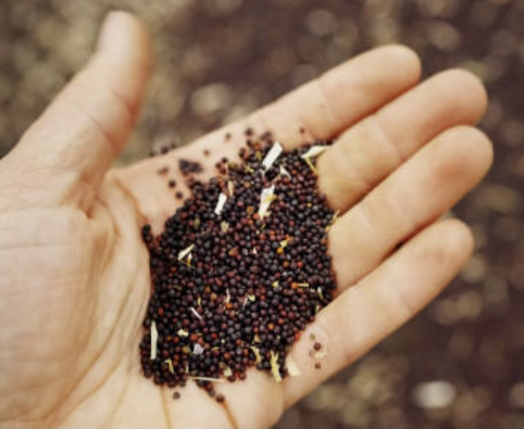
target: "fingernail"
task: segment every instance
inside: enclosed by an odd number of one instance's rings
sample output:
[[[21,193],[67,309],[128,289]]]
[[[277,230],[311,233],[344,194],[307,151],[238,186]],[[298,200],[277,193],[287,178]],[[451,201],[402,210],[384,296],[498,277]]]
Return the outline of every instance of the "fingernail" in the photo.
[[[123,33],[123,27],[126,25],[126,21],[129,19],[126,12],[118,11],[110,11],[106,16],[100,30],[98,38],[96,50],[99,51],[105,50],[107,48],[118,38],[118,35]]]

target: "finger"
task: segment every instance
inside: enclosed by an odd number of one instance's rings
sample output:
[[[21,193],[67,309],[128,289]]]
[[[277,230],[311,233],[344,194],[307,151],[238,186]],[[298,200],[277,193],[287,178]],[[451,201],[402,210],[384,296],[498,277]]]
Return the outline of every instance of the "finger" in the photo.
[[[246,143],[245,129],[251,128],[258,133],[270,131],[273,137],[288,149],[303,144],[305,140],[324,139],[331,139],[348,127],[417,84],[420,78],[421,69],[420,60],[414,51],[402,45],[391,45],[374,49],[358,56],[329,71],[250,115],[247,119],[231,124],[197,141],[195,146],[219,143],[221,152],[226,151],[226,156]]]
[[[472,74],[458,69],[441,73],[423,83],[385,106],[375,114],[367,117],[340,136],[332,148],[321,156],[318,161],[319,177],[319,187],[327,196],[333,208],[343,210],[347,209],[375,186],[421,147],[445,129],[458,125],[476,123],[484,112],[487,104],[486,92],[480,81]]]
[[[462,223],[456,220],[447,220],[432,225],[417,235],[386,261],[375,271],[359,283],[344,293],[319,313],[315,321],[306,331],[292,351],[291,356],[303,374],[298,377],[289,378],[285,385],[286,407],[291,405],[329,377],[361,356],[377,343],[400,326],[419,311],[443,289],[457,273],[472,252],[473,240],[469,229]],[[321,354],[310,355],[313,345],[312,337],[322,345]],[[320,362],[321,368],[315,369],[315,362]]]
[[[322,76],[306,84],[289,94],[260,110],[257,114],[272,132],[274,137],[288,148],[302,144],[307,136],[311,140],[331,139],[360,119],[369,114],[415,85],[420,77],[420,61],[413,51],[403,46],[394,45],[375,49],[329,71]]]
[[[401,46],[385,46],[361,55],[333,69],[318,79],[307,84],[254,113],[245,119],[226,126],[172,153],[139,163],[119,172],[123,182],[140,203],[141,212],[150,220],[160,219],[173,210],[173,195],[167,193],[165,183],[156,173],[160,169],[167,166],[176,171],[178,159],[185,158],[200,161],[207,173],[200,176],[204,180],[214,172],[214,163],[223,156],[234,158],[239,148],[245,144],[246,140],[245,130],[252,127],[257,134],[270,130],[275,138],[288,148],[304,143],[307,131],[319,138],[331,138],[363,117],[373,112],[417,83],[420,76],[420,62],[415,53],[409,49]],[[305,133],[299,132],[302,127]]]
[[[478,183],[488,170],[492,160],[492,149],[490,141],[483,133],[472,127],[460,126],[442,133],[410,159],[335,223],[329,233],[329,250],[333,257],[333,266],[337,275],[338,288],[343,289],[356,282],[376,267],[401,243],[416,232],[442,215]]]
[[[52,199],[59,200],[86,201],[86,192],[92,195],[115,156],[124,146],[136,118],[144,90],[149,68],[149,45],[145,30],[135,18],[125,12],[112,12],[106,19],[99,38],[97,50],[85,69],[74,78],[22,138],[20,143],[5,161],[3,174],[8,176],[16,170],[19,179],[47,185],[41,190]],[[33,189],[35,195],[38,189]]]

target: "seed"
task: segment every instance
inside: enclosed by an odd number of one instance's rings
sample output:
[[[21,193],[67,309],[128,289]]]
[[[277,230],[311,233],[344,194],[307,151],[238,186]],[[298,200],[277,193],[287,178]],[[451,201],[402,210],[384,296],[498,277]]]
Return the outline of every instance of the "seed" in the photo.
[[[176,182],[175,180],[171,180],[168,182],[168,186],[171,188],[174,188],[176,186]]]
[[[315,362],[315,369],[321,369],[321,363],[319,362]]]
[[[230,382],[245,380],[247,370],[252,366],[275,377],[286,378],[285,361],[290,348],[317,313],[331,301],[336,284],[327,250],[328,243],[326,229],[333,222],[334,214],[316,188],[316,175],[302,157],[308,147],[281,153],[274,163],[261,174],[262,164],[273,138],[266,132],[258,139],[251,130],[247,145],[239,153],[243,165],[231,164],[225,156],[217,166],[218,176],[205,184],[193,178],[202,168],[190,160],[179,160],[179,167],[191,194],[165,223],[163,232],[155,237],[149,224],[142,227],[141,235],[150,253],[150,267],[153,290],[143,324],[144,336],[140,344],[140,358],[144,375],[158,385],[181,388],[190,379],[216,399],[225,397],[215,393],[213,380],[221,378]],[[259,214],[262,190],[273,186],[274,190],[267,212]],[[218,215],[215,211],[220,193],[228,196],[222,209]],[[183,191],[176,191],[176,198],[183,201]],[[322,347],[319,343],[312,348],[319,351]],[[280,166],[284,168],[288,175],[282,175]],[[156,353],[152,350],[154,338]]]
[[[173,399],[179,399],[181,396],[179,392],[174,392],[172,396],[173,396]]]
[[[200,163],[184,159],[180,159],[179,162],[179,168],[183,175],[187,176],[192,173],[199,173],[203,171],[203,169]]]
[[[321,350],[322,346],[321,343],[317,342],[315,342],[314,345],[314,350],[318,351]]]
[[[223,403],[225,400],[225,398],[223,394],[218,394],[215,396],[215,400],[219,403]]]

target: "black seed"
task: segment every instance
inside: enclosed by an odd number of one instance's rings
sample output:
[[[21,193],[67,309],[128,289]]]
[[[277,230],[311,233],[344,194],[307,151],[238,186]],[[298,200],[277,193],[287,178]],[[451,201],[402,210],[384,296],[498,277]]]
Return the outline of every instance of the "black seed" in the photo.
[[[213,383],[202,378],[224,378],[226,367],[232,373],[226,378],[230,382],[246,379],[246,370],[252,366],[271,375],[271,352],[277,353],[281,376],[286,378],[285,361],[292,344],[300,338],[300,332],[314,320],[316,313],[330,302],[336,285],[330,257],[326,254],[328,246],[326,228],[333,220],[333,212],[316,188],[316,176],[300,156],[309,148],[298,149],[282,154],[269,170],[260,175],[261,161],[267,153],[272,142],[271,133],[265,133],[258,138],[248,131],[247,147],[239,152],[243,165],[232,164],[225,156],[217,165],[218,175],[205,184],[194,179],[193,175],[203,170],[200,164],[185,160],[179,160],[179,166],[191,194],[165,223],[165,230],[155,238],[149,225],[142,226],[141,235],[150,253],[150,266],[153,291],[143,323],[144,335],[139,347],[140,359],[145,376],[157,384],[169,387],[183,387],[188,379],[195,377],[197,385],[221,403],[225,398],[214,390]],[[271,202],[269,213],[263,220],[258,214],[261,190],[275,184],[275,199]],[[153,321],[158,332],[157,359],[150,360]],[[214,213],[220,193],[228,196],[221,214]],[[290,177],[280,176],[280,165],[289,171]],[[257,347],[261,360],[259,364],[251,347]],[[174,194],[179,201],[185,197],[181,190]],[[314,343],[314,350],[320,350],[323,345]],[[233,193],[229,188],[230,181],[234,183]],[[181,257],[181,251],[193,247]],[[174,187],[176,183],[169,181],[169,186]]]
[[[186,176],[193,173],[199,173],[203,171],[202,167],[200,163],[191,161],[184,159],[180,159],[179,162],[179,168],[183,175]]]

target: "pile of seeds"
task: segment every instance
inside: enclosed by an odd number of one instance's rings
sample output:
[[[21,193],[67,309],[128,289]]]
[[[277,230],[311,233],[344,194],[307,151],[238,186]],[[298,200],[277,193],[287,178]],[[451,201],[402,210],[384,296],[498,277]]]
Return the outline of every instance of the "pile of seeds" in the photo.
[[[268,372],[279,382],[288,375],[297,375],[299,371],[287,357],[289,349],[318,312],[332,300],[332,294],[336,286],[327,249],[327,232],[337,217],[316,189],[315,158],[328,147],[329,142],[318,142],[307,147],[286,152],[275,142],[263,150],[260,143],[248,141],[248,147],[240,150],[241,163],[233,164],[224,159],[217,164],[218,176],[205,185],[192,179],[190,185],[193,194],[165,224],[165,230],[157,237],[153,237],[149,224],[143,227],[142,236],[149,249],[153,291],[144,323],[145,334],[140,345],[141,361],[145,376],[170,387],[183,386],[188,379],[193,379],[219,401],[223,401],[223,395],[215,395],[214,382],[244,380],[249,366]],[[188,172],[200,170],[186,162]]]

